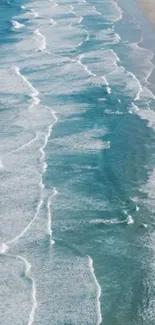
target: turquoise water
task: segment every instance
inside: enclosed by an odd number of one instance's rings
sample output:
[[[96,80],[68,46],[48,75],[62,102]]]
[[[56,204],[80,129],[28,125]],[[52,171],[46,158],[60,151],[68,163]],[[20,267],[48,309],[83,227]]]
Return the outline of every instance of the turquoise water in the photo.
[[[1,4],[0,21],[0,57],[1,61],[0,78],[0,180],[1,184],[0,265],[0,324],[7,325],[97,325],[101,324],[110,325],[153,325],[155,316],[155,275],[154,268],[155,248],[154,218],[155,212],[154,175],[155,136],[154,49],[154,37],[153,28],[133,0],[126,4],[121,0],[117,3],[112,0],[60,0],[6,1],[2,0]]]

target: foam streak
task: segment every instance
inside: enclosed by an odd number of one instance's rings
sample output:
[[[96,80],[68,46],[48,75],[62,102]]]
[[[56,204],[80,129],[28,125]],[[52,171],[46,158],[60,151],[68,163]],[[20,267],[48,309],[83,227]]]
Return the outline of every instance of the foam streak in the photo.
[[[29,275],[31,268],[31,264],[23,257],[19,255],[18,255],[15,257],[21,260],[25,263],[26,269],[25,274],[27,278],[31,281],[32,285],[32,307],[31,311],[29,315],[28,325],[32,325],[32,324],[34,320],[35,311],[37,307],[36,291],[36,287],[34,278],[33,278]]]
[[[20,69],[19,67],[15,66],[14,69],[16,74],[21,78],[25,85],[27,85],[27,86],[31,91],[30,96],[32,99],[32,104],[33,104],[37,105],[40,101],[40,99],[38,97],[39,93],[28,80],[26,77],[21,74]]]
[[[47,205],[47,211],[48,227],[48,231],[50,238],[52,235],[52,227],[51,212],[51,202],[53,197],[57,195],[58,192],[57,191],[54,186],[53,190],[53,194],[48,198]]]
[[[101,288],[99,284],[95,275],[93,264],[93,261],[91,257],[89,255],[88,257],[88,261],[89,265],[92,275],[93,278],[97,289],[97,306],[96,304],[97,310],[97,325],[101,324],[102,320],[101,309],[100,300],[101,292]]]

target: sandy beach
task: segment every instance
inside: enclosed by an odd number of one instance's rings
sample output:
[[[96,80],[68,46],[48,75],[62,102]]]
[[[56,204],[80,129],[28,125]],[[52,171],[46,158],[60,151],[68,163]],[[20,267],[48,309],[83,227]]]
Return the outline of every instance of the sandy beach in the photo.
[[[149,18],[152,23],[155,23],[155,1],[153,0],[138,0],[138,1],[140,5],[147,14]]]

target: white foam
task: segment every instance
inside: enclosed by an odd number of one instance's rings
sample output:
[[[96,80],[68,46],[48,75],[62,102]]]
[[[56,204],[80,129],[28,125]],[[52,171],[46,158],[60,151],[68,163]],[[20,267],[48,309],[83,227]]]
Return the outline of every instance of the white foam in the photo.
[[[19,152],[20,151],[26,148],[27,147],[28,147],[34,142],[38,139],[37,135],[36,137],[27,142],[21,146],[20,146],[17,148],[11,151],[11,153]]]
[[[39,214],[41,208],[43,204],[43,199],[41,198],[42,196],[42,191],[41,194],[39,202],[37,206],[36,212],[33,218],[29,223],[22,231],[22,232],[12,239],[7,242],[6,245],[8,245],[12,244],[16,242],[21,238],[23,237],[25,233],[29,230],[32,224]],[[41,190],[42,188],[42,178],[40,184]]]
[[[88,262],[91,272],[93,278],[96,286],[97,292],[97,302],[96,306],[97,310],[97,317],[98,315],[97,321],[97,325],[101,324],[102,320],[101,308],[100,301],[101,292],[101,288],[99,284],[95,275],[95,273],[93,265],[93,261],[91,257],[89,255],[88,257]]]
[[[17,255],[16,258],[18,258],[24,262],[26,267],[25,275],[31,280],[32,286],[32,308],[29,315],[28,325],[32,325],[32,324],[34,321],[35,311],[37,307],[36,290],[36,286],[34,278],[29,275],[29,273],[31,269],[31,264],[23,257],[19,255]]]
[[[25,25],[18,22],[14,20],[12,20],[12,24],[15,29],[19,29],[24,27]]]
[[[6,252],[9,248],[5,243],[3,243],[1,249],[0,247],[0,252],[1,254],[5,254]]]
[[[120,35],[115,32],[113,28],[106,28],[108,29],[99,30],[95,36],[97,40],[99,40],[103,42],[104,44],[103,51],[104,49],[106,44],[107,45],[116,44],[120,42],[121,38]]]
[[[111,144],[110,141],[104,141],[100,138],[107,133],[104,129],[98,129],[94,127],[93,129],[88,130],[85,132],[75,133],[61,137],[52,138],[50,142],[53,142],[54,149],[56,153],[62,151],[60,152],[66,154],[73,153],[92,153],[101,150],[109,149]]]
[[[39,13],[33,9],[30,9],[31,13],[32,11],[33,17],[38,18],[39,17]]]
[[[90,220],[90,222],[88,223],[95,224],[106,224],[104,225],[118,224],[125,223],[124,219],[123,221],[118,220],[120,219],[114,218],[112,219],[96,219]]]
[[[133,224],[134,222],[134,220],[132,216],[128,214],[129,213],[125,210],[124,209],[124,214],[128,216],[127,217],[126,220],[127,224]]]
[[[52,234],[52,227],[51,212],[51,202],[53,197],[57,195],[58,192],[57,192],[56,188],[53,188],[53,194],[48,198],[47,203],[47,212],[48,228],[48,233],[50,236],[51,238]]]
[[[50,22],[53,26],[57,24],[57,23],[54,19],[50,18]]]
[[[149,227],[148,226],[147,224],[143,223],[142,222],[142,226],[145,228]]]
[[[88,69],[87,65],[83,64],[82,61],[82,60],[84,56],[84,54],[80,54],[82,55],[79,55],[79,57],[77,61],[77,63],[81,65],[88,74],[92,76],[96,76],[96,74],[95,74],[89,69]]]
[[[83,21],[83,17],[81,16],[79,19],[78,24],[79,24]]]
[[[133,224],[134,222],[133,217],[130,215],[129,214],[126,220],[128,225],[129,224]]]
[[[95,6],[93,6],[93,10],[96,14],[101,15],[101,12],[98,11]]]
[[[40,51],[44,51],[46,48],[46,40],[45,36],[41,33],[40,33],[39,29],[36,29],[34,32],[34,33],[37,37],[38,48]]]
[[[49,137],[50,137],[53,126],[57,123],[58,119],[54,110],[52,110],[48,107],[46,107],[51,113],[52,117],[54,118],[54,122],[53,123],[49,125],[47,133],[45,137],[43,146],[39,149],[41,156],[40,154],[40,159],[42,166],[42,173],[46,173],[45,172],[47,168],[47,165],[45,161],[45,154],[44,149],[46,148],[48,141]]]
[[[21,74],[20,69],[19,67],[15,66],[14,69],[17,75],[20,76],[23,81],[28,87],[31,91],[30,96],[32,99],[32,104],[37,105],[39,104],[40,100],[38,97],[39,94],[38,89],[37,91],[25,76]]]
[[[76,15],[74,11],[74,8],[71,4],[70,6],[70,8],[69,12],[72,13],[75,17]]]
[[[4,167],[1,159],[0,160],[0,171],[3,170]]]
[[[138,212],[140,208],[138,208],[140,207],[136,205],[136,211]]]

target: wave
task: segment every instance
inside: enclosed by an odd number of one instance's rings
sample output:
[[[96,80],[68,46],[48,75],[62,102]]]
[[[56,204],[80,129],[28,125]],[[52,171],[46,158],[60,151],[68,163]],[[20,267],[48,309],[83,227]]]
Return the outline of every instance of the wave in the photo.
[[[94,5],[93,7],[93,11],[98,15],[102,15],[101,12],[98,11]]]
[[[128,225],[131,224],[135,223],[134,222],[134,220],[132,216],[128,214],[129,213],[125,210],[124,209],[124,214],[127,215],[126,222]]]
[[[118,44],[121,40],[121,36],[117,33],[115,32],[114,28],[106,28],[108,29],[103,29],[98,31],[95,36],[97,40],[102,41],[104,44],[104,49],[106,44],[107,45],[110,46],[108,45]]]
[[[127,217],[127,218],[123,220],[120,220],[116,218],[110,219],[94,219],[89,221],[89,223],[93,224],[97,224],[112,225],[126,224],[130,225],[128,224],[133,224],[134,222],[134,220],[132,216],[127,214],[127,213],[126,211]]]
[[[102,320],[101,308],[100,301],[101,292],[101,288],[95,275],[95,273],[93,265],[93,261],[91,257],[89,255],[88,257],[88,262],[91,272],[93,278],[97,289],[97,307],[96,305],[97,309],[97,314],[98,318],[97,321],[97,325],[101,324]]]
[[[84,56],[84,54],[80,54],[82,55],[79,55],[79,57],[77,61],[77,63],[84,67],[84,69],[88,74],[92,76],[96,76],[96,74],[95,74],[89,69],[88,69],[87,65],[83,64],[82,61],[82,60]]]
[[[47,212],[48,228],[48,233],[51,238],[52,235],[52,227],[51,212],[51,202],[52,198],[58,194],[58,193],[55,187],[53,189],[53,194],[48,198],[47,203]],[[52,244],[54,243],[53,239],[52,242],[51,240]]]
[[[14,69],[16,73],[23,81],[26,86],[27,84],[28,89],[32,90],[31,91],[30,96],[32,99],[32,104],[37,105],[39,104],[40,100],[38,97],[39,93],[40,92],[33,87],[33,86],[25,76],[21,74],[20,69],[19,67],[15,66]]]
[[[30,10],[32,13],[34,18],[38,18],[39,17],[39,13],[33,9],[30,9]]]
[[[25,274],[26,277],[31,281],[32,285],[32,308],[29,315],[28,325],[32,325],[32,324],[34,320],[35,311],[37,307],[36,290],[36,286],[34,278],[32,278],[29,274],[32,266],[31,265],[25,258],[19,255],[15,256],[15,258],[17,258],[24,262],[25,264],[26,269]]]
[[[38,37],[36,37],[38,48],[37,50],[42,52],[44,51],[45,53],[52,54],[48,51],[45,51],[47,46],[46,41],[46,37],[38,30],[40,29],[36,29],[34,32],[34,34]]]
[[[19,152],[19,151],[24,149],[29,146],[39,138],[36,136],[34,137],[36,138],[34,138],[22,145],[15,149],[10,152],[10,153],[14,153]]]
[[[78,23],[79,25],[83,20],[84,19],[83,16],[80,16]]]
[[[0,171],[3,170],[4,167],[1,159],[0,160]]]
[[[41,173],[40,176],[40,184],[39,182],[40,190],[40,198],[37,207],[36,212],[34,216],[27,226],[23,229],[21,233],[19,234],[14,238],[10,240],[6,243],[7,246],[18,241],[21,237],[23,237],[25,233],[29,230],[33,222],[35,221],[39,214],[41,208],[43,204],[43,191],[44,187],[43,180],[43,176],[41,175],[46,172],[47,165],[45,161],[45,154],[44,150],[47,144],[49,137],[50,137],[52,128],[57,121],[58,120],[55,114],[56,113],[52,111],[51,114],[52,114],[54,118],[54,122],[49,126],[47,134],[45,137],[43,146],[39,149],[40,153],[40,160],[42,167],[42,174]],[[57,194],[55,187],[53,196]]]
[[[18,29],[25,27],[25,25],[18,22],[14,20],[10,21],[12,22],[13,28]]]
[[[40,51],[44,51],[46,48],[46,39],[44,35],[40,33],[39,29],[36,29],[34,32],[34,34],[39,38],[36,40],[40,41],[38,43],[38,48]]]
[[[84,54],[80,54],[77,61],[76,62],[81,65],[88,74],[89,75],[94,77],[98,77],[96,76],[98,75],[93,72],[87,67],[89,66],[85,64],[82,62],[82,58],[83,59],[85,58]],[[105,85],[106,86],[107,94],[111,94],[112,89],[111,88],[109,85],[109,83],[106,78],[105,76],[101,76],[102,82],[103,80],[103,85]],[[73,61],[74,63],[74,60]]]
[[[50,18],[50,22],[53,26],[57,24],[57,23],[54,19]]]
[[[70,8],[69,12],[72,13],[75,17],[76,15],[74,11],[74,8],[71,4],[70,6]]]

